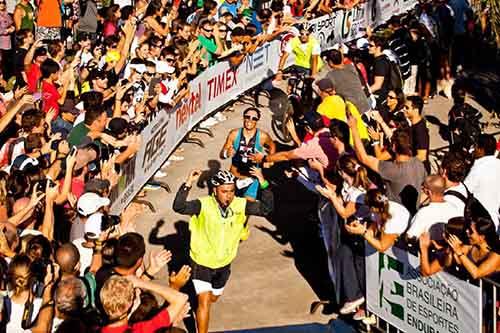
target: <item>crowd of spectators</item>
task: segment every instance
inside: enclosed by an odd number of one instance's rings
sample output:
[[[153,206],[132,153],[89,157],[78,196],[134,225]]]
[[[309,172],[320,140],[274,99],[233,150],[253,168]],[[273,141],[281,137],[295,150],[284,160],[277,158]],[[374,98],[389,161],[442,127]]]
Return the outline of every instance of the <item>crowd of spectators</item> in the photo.
[[[152,281],[172,259],[169,250],[147,253],[144,238],[135,231],[134,220],[143,207],[133,202],[118,216],[110,215],[110,193],[117,183],[124,164],[137,153],[142,143],[140,132],[152,115],[177,104],[188,91],[188,82],[214,63],[227,60],[235,67],[260,45],[290,30],[298,21],[358,5],[362,1],[272,1],[268,8],[245,0],[206,1],[121,0],[114,2],[38,0],[21,0],[17,3],[0,0],[0,272],[2,329],[8,332],[95,332],[100,326],[103,332],[152,332],[172,325],[191,313],[187,295],[178,291],[189,281],[191,273],[189,265],[169,273],[169,286]],[[323,104],[317,109],[323,117],[312,117],[310,139],[328,133],[335,156],[316,156],[318,140],[304,142],[294,158],[308,160],[311,170],[317,170],[323,183],[316,188],[337,211],[343,235],[353,240],[339,243],[343,282],[337,287],[343,298],[341,313],[355,312],[364,301],[363,238],[379,252],[391,247],[410,226],[409,236],[419,237],[423,274],[431,274],[457,263],[475,278],[492,274],[499,269],[497,228],[500,185],[490,186],[500,180],[493,138],[487,135],[477,136],[473,164],[459,152],[451,152],[443,162],[440,174],[429,175],[429,139],[422,113],[436,77],[449,80],[454,73],[445,60],[446,48],[461,41],[468,22],[461,21],[466,11],[461,0],[450,0],[423,7],[410,21],[390,20],[388,38],[376,34],[359,43],[356,56],[335,49],[325,55],[327,78],[318,82]],[[463,211],[472,192],[490,216],[471,216]],[[440,25],[439,36],[428,24],[447,23],[451,16],[454,28]],[[399,86],[393,79],[393,61],[401,74]],[[364,149],[369,137],[376,141],[373,153]],[[443,46],[432,59],[432,42]],[[344,88],[346,101],[334,97]],[[429,233],[435,225],[441,225],[442,232]],[[442,72],[428,69],[438,63]],[[419,207],[426,199],[430,203],[424,208]],[[456,68],[465,61],[456,59]],[[428,216],[441,216],[431,222]],[[360,281],[359,285],[345,282]]]

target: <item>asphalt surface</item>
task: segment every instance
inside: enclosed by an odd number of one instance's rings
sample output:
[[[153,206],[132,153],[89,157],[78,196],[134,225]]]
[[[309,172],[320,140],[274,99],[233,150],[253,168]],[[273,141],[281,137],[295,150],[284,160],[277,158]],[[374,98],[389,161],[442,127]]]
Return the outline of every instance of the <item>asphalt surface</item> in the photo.
[[[212,308],[210,323],[210,332],[333,332],[332,327],[327,325],[333,316],[321,315],[321,310],[311,316],[309,312],[311,303],[319,298],[326,299],[331,292],[326,269],[326,264],[318,231],[309,221],[311,202],[303,204],[300,187],[285,187],[275,195],[281,199],[285,198],[287,204],[277,206],[278,214],[273,219],[273,224],[266,219],[250,217],[251,232],[250,238],[240,244],[239,253],[231,267],[232,273],[223,295]],[[242,126],[242,112],[249,104],[235,103],[233,112],[223,112],[227,120],[212,127],[213,138],[203,134],[192,134],[204,140],[205,148],[190,144],[182,144],[176,155],[184,157],[184,161],[173,161],[170,166],[163,169],[168,175],[157,180],[168,182],[173,192],[168,193],[162,189],[146,192],[146,197],[155,207],[156,213],[146,212],[137,220],[137,230],[147,238],[148,250],[165,247],[173,252],[174,259],[170,266],[174,270],[182,264],[188,254],[187,216],[182,216],[172,211],[172,204],[176,191],[186,178],[190,170],[196,168],[208,170],[218,167],[229,168],[230,160],[221,161],[218,156],[229,130]],[[425,115],[434,117],[444,124],[452,102],[443,97],[436,97],[424,108]],[[431,138],[431,149],[447,145],[439,135],[439,127],[428,122]],[[258,127],[272,134],[270,127],[271,121],[270,111],[266,108],[262,108],[262,119],[258,122]],[[207,194],[207,188],[194,186],[188,198],[195,198]],[[272,235],[276,228],[275,223],[285,234],[287,238],[275,240]],[[155,227],[159,221],[164,221],[159,227]],[[159,277],[165,279],[166,272]]]

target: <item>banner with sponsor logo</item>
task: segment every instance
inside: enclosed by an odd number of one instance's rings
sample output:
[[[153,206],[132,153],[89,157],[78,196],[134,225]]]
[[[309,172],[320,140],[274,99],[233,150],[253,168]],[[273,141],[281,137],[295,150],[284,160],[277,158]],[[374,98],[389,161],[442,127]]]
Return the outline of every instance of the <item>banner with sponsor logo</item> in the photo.
[[[406,12],[414,7],[417,2],[416,0],[369,0],[369,1],[350,10],[337,11],[332,14],[313,19],[307,22],[307,26],[312,27],[313,33],[320,42],[322,50],[326,50],[331,48],[337,43],[350,41],[362,37],[365,33],[367,26],[375,27],[380,25],[387,21],[391,16]]]
[[[141,134],[143,141],[142,145],[137,155],[125,164],[118,185],[112,189],[111,197],[112,203],[112,212],[116,214],[121,212],[166,160],[183,138],[201,121],[208,115],[276,73],[284,44],[291,37],[288,33],[282,40],[275,40],[265,44],[246,57],[243,63],[236,68],[232,67],[226,62],[222,62],[210,67],[190,82],[190,93],[177,105],[172,110],[159,112],[151,121]],[[314,35],[321,41],[323,50],[329,49],[338,41],[348,42],[364,34],[362,28],[369,24],[373,26],[382,22],[382,18],[370,19],[368,14],[372,5],[379,1],[390,3],[389,6],[393,12],[404,12],[415,4],[417,0],[371,0],[357,8],[347,11],[339,11],[330,16],[325,16],[309,21],[309,24],[314,26]],[[288,65],[293,63],[293,57],[289,57]],[[402,3],[412,3],[404,7]]]
[[[481,332],[481,288],[444,272],[437,273],[429,277],[423,277],[420,273],[420,267],[419,258],[407,252],[395,247],[383,253],[378,252],[367,246],[366,269],[366,276],[371,278],[366,280],[367,300],[367,309],[405,333],[415,332],[438,333],[477,333]]]

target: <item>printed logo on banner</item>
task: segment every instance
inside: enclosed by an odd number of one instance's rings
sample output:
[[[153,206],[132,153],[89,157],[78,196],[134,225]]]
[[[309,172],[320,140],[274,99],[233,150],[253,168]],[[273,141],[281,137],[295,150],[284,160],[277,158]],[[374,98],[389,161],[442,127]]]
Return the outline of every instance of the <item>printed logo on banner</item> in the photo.
[[[208,92],[208,101],[215,99],[220,95],[221,95],[235,86],[237,86],[237,68],[230,67],[221,73],[216,75],[212,77],[207,80]]]
[[[148,173],[150,169],[155,163],[156,159],[161,156],[160,152],[162,152],[166,143],[167,139],[167,130],[169,122],[168,117],[163,117],[156,125],[152,130],[152,134],[149,139],[146,143],[145,150],[143,158],[141,165],[141,169],[144,170],[144,173]]]
[[[368,309],[400,330],[408,333],[415,332],[438,333],[467,333],[480,332],[481,322],[481,292],[480,288],[444,272],[440,272],[429,277],[421,276],[419,268],[419,259],[411,254],[395,247],[383,253],[376,252],[371,247],[367,247],[366,270],[367,282],[367,303]]]
[[[381,279],[381,275],[387,270],[392,270],[401,275],[404,274],[404,265],[396,259],[386,255],[383,253],[379,253],[379,265],[378,269],[379,283],[380,285],[378,289],[379,299],[379,307],[384,309],[397,318],[404,321],[404,286],[396,281],[390,281],[390,285],[384,285],[384,279]]]
[[[255,71],[267,64],[270,58],[270,50],[271,44],[267,43],[259,48],[252,54],[247,55],[245,58],[245,68],[247,74]]]
[[[198,82],[197,91],[191,91],[188,96],[181,101],[179,106],[175,108],[176,120],[176,129],[181,128],[184,124],[188,122],[190,116],[198,112],[201,108],[201,83]]]

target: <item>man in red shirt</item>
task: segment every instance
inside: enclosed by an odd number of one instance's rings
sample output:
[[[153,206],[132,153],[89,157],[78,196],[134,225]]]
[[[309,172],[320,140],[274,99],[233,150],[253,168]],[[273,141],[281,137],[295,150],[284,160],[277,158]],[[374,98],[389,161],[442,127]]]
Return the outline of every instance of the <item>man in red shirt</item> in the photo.
[[[42,98],[42,111],[46,113],[53,108],[55,112],[53,120],[55,120],[59,114],[59,105],[63,104],[66,98],[66,92],[72,76],[68,75],[68,72],[65,72],[60,80],[60,67],[58,63],[51,59],[46,59],[40,66],[42,82],[41,86]],[[57,88],[56,81],[61,81],[61,85]]]
[[[188,296],[164,285],[150,281],[143,280],[134,275],[131,275],[126,277],[114,275],[107,280],[100,292],[100,299],[104,310],[109,319],[110,323],[102,328],[101,333],[135,333],[143,332],[145,333],[154,332],[161,328],[168,328],[185,317],[189,310]],[[133,324],[128,324],[128,319],[135,309],[140,302],[136,302],[136,297],[135,288],[137,288],[157,294],[167,302],[168,306],[165,307],[149,320],[140,322]]]

